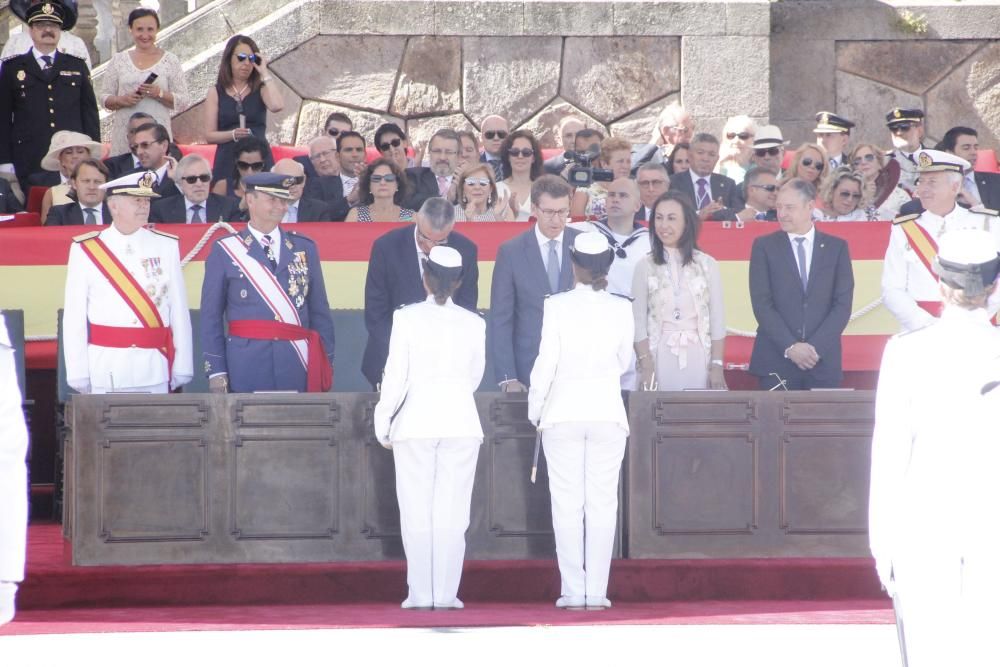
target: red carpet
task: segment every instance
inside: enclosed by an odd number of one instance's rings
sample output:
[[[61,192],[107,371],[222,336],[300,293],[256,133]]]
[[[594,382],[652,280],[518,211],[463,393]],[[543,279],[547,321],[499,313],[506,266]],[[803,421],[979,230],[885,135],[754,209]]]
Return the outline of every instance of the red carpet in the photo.
[[[791,624],[892,623],[891,606],[881,591],[870,559],[627,560],[613,562],[609,594],[615,605],[610,611],[580,613],[554,609],[560,581],[554,561],[476,561],[466,563],[460,594],[467,607],[464,611],[412,612],[398,609],[405,594],[404,562],[112,567],[73,567],[59,525],[39,525],[30,527],[28,573],[19,593],[17,620],[0,634],[367,627],[417,627],[570,624]]]

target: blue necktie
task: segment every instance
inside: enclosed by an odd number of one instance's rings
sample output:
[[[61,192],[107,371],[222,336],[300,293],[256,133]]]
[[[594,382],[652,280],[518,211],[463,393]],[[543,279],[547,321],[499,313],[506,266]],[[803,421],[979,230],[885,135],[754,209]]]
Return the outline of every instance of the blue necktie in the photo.
[[[548,241],[549,250],[547,264],[547,271],[550,288],[550,293],[554,294],[558,292],[560,272],[559,260],[556,248],[556,239]]]
[[[794,239],[797,245],[796,251],[800,275],[803,291],[806,291],[808,282],[808,277],[805,251],[804,247],[805,237],[799,237]]]

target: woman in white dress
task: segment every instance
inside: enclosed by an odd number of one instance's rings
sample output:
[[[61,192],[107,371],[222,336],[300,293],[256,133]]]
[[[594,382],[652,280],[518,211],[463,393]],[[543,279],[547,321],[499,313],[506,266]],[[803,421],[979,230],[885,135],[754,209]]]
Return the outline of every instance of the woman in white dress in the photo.
[[[632,303],[635,322],[635,347],[642,388],[677,391],[688,389],[726,389],[723,362],[726,333],[721,276],[716,260],[696,247],[700,224],[698,216],[685,195],[668,191],[654,203],[651,224],[651,253],[637,264],[633,278]]]
[[[464,606],[457,596],[463,564],[474,477],[483,433],[474,397],[485,369],[485,322],[481,317],[453,303],[452,296],[461,283],[462,261],[459,251],[446,246],[435,246],[423,264],[423,282],[428,295],[427,300],[395,310],[380,399],[374,411],[374,430],[380,443],[393,450],[403,543],[407,561],[408,596],[401,606],[405,609],[460,609]]]
[[[544,163],[540,146],[532,132],[525,130],[517,130],[508,135],[501,147],[501,159],[504,174],[510,174],[504,180],[497,184],[497,193],[502,203],[509,209],[512,220],[527,222],[531,214],[530,192],[533,181],[543,174]]]
[[[158,15],[154,10],[140,7],[130,12],[128,19],[129,30],[135,46],[130,50],[117,53],[110,62],[104,75],[101,93],[101,104],[107,109],[115,112],[112,119],[111,140],[111,156],[130,152],[126,129],[129,118],[135,112],[147,112],[159,124],[171,131],[171,116],[185,110],[190,102],[187,84],[180,61],[175,55],[156,46],[157,33],[160,27]],[[155,81],[147,82],[155,74]]]
[[[628,433],[628,423],[620,390],[621,375],[631,367],[633,329],[629,299],[607,292],[607,274],[615,256],[604,234],[589,231],[576,236],[570,253],[576,283],[574,288],[545,299],[539,353],[530,375],[528,418],[541,431],[548,471],[554,530],[562,593],[556,603],[557,608],[602,610],[611,607],[607,592],[617,513],[618,481]]]

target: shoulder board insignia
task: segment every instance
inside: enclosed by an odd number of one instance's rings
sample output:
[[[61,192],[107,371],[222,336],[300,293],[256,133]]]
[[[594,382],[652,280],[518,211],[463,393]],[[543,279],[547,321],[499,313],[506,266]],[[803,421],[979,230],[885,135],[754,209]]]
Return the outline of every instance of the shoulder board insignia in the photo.
[[[253,237],[251,233],[247,231],[242,234],[236,234],[234,235],[242,241],[246,245],[244,246],[250,247],[253,242]]]
[[[311,242],[312,243],[316,243],[309,236],[305,236],[298,232],[290,230],[283,230],[286,234],[295,238]]]
[[[981,205],[977,205],[969,209],[971,212],[993,216],[1000,216],[1000,211],[993,209],[987,208]]]
[[[151,227],[147,229],[153,233],[160,236],[172,239],[179,242],[179,236],[156,229],[156,228]]]
[[[626,295],[614,292],[608,292],[610,295],[624,299],[630,302],[634,301],[634,298]]]
[[[987,383],[982,387],[981,391],[981,395],[985,395],[989,393],[995,389],[1000,385],[1000,381],[994,381]]]
[[[396,309],[396,310],[400,310],[410,306],[412,306],[420,303],[424,303],[424,301],[416,301],[414,302],[406,303],[398,305]]]
[[[73,237],[73,242],[81,242],[97,237],[102,232],[98,231],[93,231]]]
[[[13,59],[18,57],[24,54],[14,54],[1,59],[0,58],[0,62],[6,63],[7,62]]]
[[[901,216],[897,216],[893,221],[893,224],[899,224],[913,220],[915,220],[919,218],[921,214],[919,213],[910,214]]]

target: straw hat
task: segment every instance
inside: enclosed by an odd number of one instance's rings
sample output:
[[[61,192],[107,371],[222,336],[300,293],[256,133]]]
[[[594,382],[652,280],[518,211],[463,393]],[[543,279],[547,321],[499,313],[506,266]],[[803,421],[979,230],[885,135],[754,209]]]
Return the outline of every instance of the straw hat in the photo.
[[[59,171],[61,167],[59,161],[59,156],[62,151],[68,148],[80,146],[87,148],[93,159],[102,159],[103,147],[101,143],[93,141],[88,135],[74,131],[62,130],[53,134],[48,153],[41,161],[41,168],[50,171]]]

